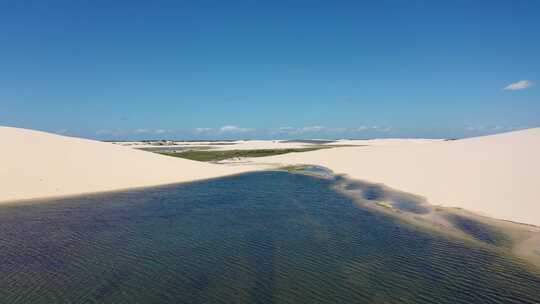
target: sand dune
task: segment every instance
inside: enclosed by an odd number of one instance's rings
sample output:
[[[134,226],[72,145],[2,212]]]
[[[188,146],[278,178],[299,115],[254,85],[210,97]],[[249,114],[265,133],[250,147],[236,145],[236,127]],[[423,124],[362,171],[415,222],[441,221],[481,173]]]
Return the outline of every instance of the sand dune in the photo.
[[[354,144],[366,144],[358,147],[344,147],[250,159],[249,165],[219,165],[169,157],[103,142],[68,137],[30,130],[6,127],[0,127],[0,138],[2,145],[0,160],[0,180],[2,187],[0,202],[123,189],[205,179],[267,168],[272,165],[312,164],[328,167],[337,173],[346,174],[353,178],[382,183],[392,188],[425,196],[431,203],[463,208],[493,217],[525,223],[540,225],[540,128],[482,137],[451,141],[415,140],[387,140],[355,141]],[[258,141],[244,144],[252,148],[263,148]]]
[[[0,139],[2,146],[0,153],[0,180],[1,184],[0,201],[5,202],[24,199],[41,198],[121,189],[189,181],[216,177],[244,172],[255,168],[221,166],[165,156],[102,142],[56,135],[37,131],[7,127],[0,127]]]
[[[540,225],[540,128],[531,129],[495,135],[452,141],[439,141],[415,143],[406,141],[402,144],[381,145],[339,148],[250,159],[254,163],[273,163],[286,165],[297,164],[312,164],[328,167],[337,173],[346,174],[350,177],[385,184],[393,188],[425,196],[431,203],[463,208],[493,217],[525,223]]]

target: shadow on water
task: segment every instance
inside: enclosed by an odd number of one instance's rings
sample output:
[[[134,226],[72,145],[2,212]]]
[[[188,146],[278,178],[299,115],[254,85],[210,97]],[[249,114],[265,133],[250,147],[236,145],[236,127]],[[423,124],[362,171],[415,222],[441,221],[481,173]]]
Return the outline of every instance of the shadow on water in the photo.
[[[135,191],[86,196],[33,204],[0,207],[0,303],[259,303],[540,303],[540,278],[528,270],[528,264],[518,259],[500,255],[495,251],[416,230],[387,215],[359,207],[352,199],[332,190],[336,182],[343,181],[339,177],[334,180],[283,172],[260,172],[215,180]]]
[[[341,180],[346,184],[342,187],[348,192],[360,194],[363,199],[369,201],[376,203],[383,201],[393,208],[401,211],[414,213],[417,214],[424,214],[429,212],[429,208],[427,207],[427,202],[422,198],[412,195],[395,191],[381,185],[358,181]]]
[[[506,247],[510,247],[510,239],[500,232],[495,228],[466,217],[455,214],[448,214],[447,217],[451,222],[463,231],[480,241],[493,245],[497,246]]]

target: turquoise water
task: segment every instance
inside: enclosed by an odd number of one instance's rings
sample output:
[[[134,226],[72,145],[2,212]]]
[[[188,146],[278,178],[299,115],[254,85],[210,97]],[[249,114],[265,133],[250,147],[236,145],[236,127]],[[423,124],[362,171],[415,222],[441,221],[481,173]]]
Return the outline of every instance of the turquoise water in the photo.
[[[333,191],[331,180],[283,172],[261,172],[202,182],[142,190],[72,198],[37,204],[0,207],[0,303],[540,303],[540,277],[528,271],[531,267],[518,259],[502,256],[485,248],[479,248],[415,230],[381,214],[359,208],[352,200]]]

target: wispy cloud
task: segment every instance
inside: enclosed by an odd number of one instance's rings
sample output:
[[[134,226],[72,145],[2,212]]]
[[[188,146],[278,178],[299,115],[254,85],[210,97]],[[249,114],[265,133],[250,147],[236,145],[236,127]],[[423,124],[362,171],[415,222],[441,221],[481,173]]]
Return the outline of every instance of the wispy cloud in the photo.
[[[521,129],[525,129],[529,127],[522,125],[469,125],[465,127],[465,131],[476,133],[485,133],[504,132],[511,131]]]
[[[369,131],[384,132],[389,132],[393,130],[391,127],[382,126],[368,126],[364,125],[356,128],[348,129],[352,132],[365,132]]]
[[[337,127],[327,127],[316,125],[312,126],[307,126],[298,128],[286,127],[282,127],[277,130],[271,131],[270,134],[275,135],[281,134],[294,136],[297,135],[302,135],[306,134],[310,135],[319,134],[327,135],[346,134],[346,133],[351,134],[367,132],[389,132],[393,130],[393,129],[389,127],[369,126],[362,126],[349,128]]]
[[[301,132],[299,133],[304,133],[317,132],[326,131],[327,129],[326,127],[322,126],[307,126],[305,127],[304,127],[297,131]]]
[[[118,129],[114,130],[102,129],[95,132],[97,136],[111,136],[115,137],[124,136],[128,134],[126,131]]]
[[[194,128],[194,133],[198,135],[210,134],[211,133],[214,131],[212,128],[208,128],[200,127],[195,129]]]
[[[58,134],[65,135],[69,133],[69,130],[67,129],[58,129],[60,130],[56,130],[54,133]]]
[[[155,129],[137,128],[139,129],[130,130],[126,130],[116,129],[112,130],[104,129],[96,131],[96,135],[103,136],[110,136],[117,137],[135,135],[160,135],[173,133],[173,131],[172,130],[162,129]]]
[[[169,133],[172,133],[172,130],[160,129],[146,129],[140,128],[142,129],[137,129],[132,132],[134,134],[139,135],[146,134],[157,135]]]
[[[504,90],[509,91],[521,90],[526,89],[532,86],[533,84],[531,81],[527,80],[522,80],[515,83],[510,84],[505,87]]]
[[[192,133],[196,135],[209,136],[214,136],[239,134],[243,134],[256,131],[255,129],[245,128],[233,125],[225,125],[219,128],[199,127],[192,130]]]
[[[220,133],[243,133],[247,132],[252,131],[252,129],[237,127],[239,126],[229,125],[224,125],[226,126],[222,126],[219,130]]]

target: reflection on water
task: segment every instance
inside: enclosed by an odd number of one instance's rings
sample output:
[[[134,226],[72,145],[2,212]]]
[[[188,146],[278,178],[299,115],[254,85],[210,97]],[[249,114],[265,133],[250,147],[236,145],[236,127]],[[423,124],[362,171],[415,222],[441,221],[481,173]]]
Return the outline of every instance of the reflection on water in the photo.
[[[387,216],[357,207],[352,200],[333,191],[331,180],[278,172],[262,172],[197,183],[60,200],[50,203],[21,206],[0,207],[0,298],[2,303],[57,303],[62,302],[85,303],[99,302],[114,303],[224,303],[540,303],[540,278],[529,272],[526,264],[517,259],[501,256],[484,248],[475,248],[456,241],[451,241],[403,226]]]

